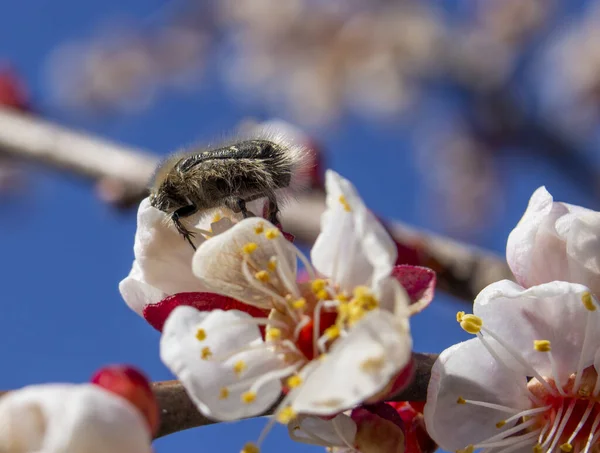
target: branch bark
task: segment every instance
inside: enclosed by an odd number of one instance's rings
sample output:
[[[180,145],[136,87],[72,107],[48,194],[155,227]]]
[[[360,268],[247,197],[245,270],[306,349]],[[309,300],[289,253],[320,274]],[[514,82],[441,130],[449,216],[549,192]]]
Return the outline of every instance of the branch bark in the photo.
[[[158,400],[161,413],[161,426],[156,438],[162,437],[180,431],[196,427],[209,425],[218,422],[210,419],[199,413],[179,381],[154,382],[153,389]],[[392,399],[394,401],[425,401],[432,366],[438,355],[415,353],[416,371],[415,377],[411,385]],[[263,415],[268,415],[272,413],[277,404]]]
[[[132,206],[148,194],[146,185],[159,161],[159,157],[138,149],[127,147],[68,129],[29,115],[0,107],[0,153],[21,160],[27,160],[83,177],[96,182],[102,199],[121,207]],[[430,267],[437,272],[438,288],[454,296],[471,302],[482,288],[493,282],[503,279],[512,279],[512,274],[502,258],[453,240],[416,230],[402,223],[396,221],[386,224],[398,247],[401,263]],[[283,212],[282,222],[286,230],[296,236],[300,241],[310,245],[314,242],[320,230],[320,215],[325,207],[324,194],[317,191],[300,196],[297,204],[289,205]]]

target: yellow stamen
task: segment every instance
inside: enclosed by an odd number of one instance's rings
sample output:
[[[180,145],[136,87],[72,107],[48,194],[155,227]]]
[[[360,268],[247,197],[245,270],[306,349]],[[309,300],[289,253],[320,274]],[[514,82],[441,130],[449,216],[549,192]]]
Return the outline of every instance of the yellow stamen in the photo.
[[[339,199],[340,205],[341,203],[345,211],[350,212],[351,210],[351,208],[344,195],[340,195],[338,201]]]
[[[229,390],[225,387],[224,387],[220,389],[219,398],[220,399],[227,399],[229,396]]]
[[[276,340],[280,338],[282,333],[280,329],[272,327],[271,327],[267,329],[266,334],[266,339],[269,340]]]
[[[456,318],[457,322],[461,322],[465,313],[464,311],[459,311],[458,313],[457,311]]]
[[[551,350],[551,344],[549,340],[534,340],[534,348],[536,351],[543,352],[550,352]]]
[[[473,453],[474,451],[474,446],[472,445],[470,445],[465,448],[461,450],[457,450],[457,453]]]
[[[295,388],[301,385],[302,383],[302,379],[301,377],[297,375],[293,375],[287,379],[287,383],[288,387],[293,388]]]
[[[542,453],[543,451],[543,450],[542,446],[538,443],[533,447],[533,453]]]
[[[249,442],[250,443],[246,443],[240,453],[260,453],[260,449],[256,444]]]
[[[504,420],[502,420],[497,423],[496,424],[496,428],[500,429],[501,428],[506,424],[506,421]]]
[[[197,329],[196,338],[199,341],[203,341],[205,340],[207,335],[205,330],[201,328]]]
[[[560,444],[560,449],[565,452],[568,453],[572,452],[573,446],[569,443],[568,442],[561,445]]]
[[[464,314],[460,322],[461,328],[467,332],[473,334],[477,334],[481,329],[483,322],[480,317],[470,314]]]
[[[342,303],[347,302],[350,300],[350,299],[347,294],[343,293],[340,293],[335,296],[335,299]]]
[[[325,300],[329,299],[329,293],[326,289],[322,289],[324,290],[321,290],[316,293],[316,297],[320,300]]]
[[[265,231],[265,237],[270,240],[272,240],[276,238],[280,235],[280,231],[276,228],[271,228]]]
[[[466,400],[462,397],[458,397],[457,402],[457,404],[466,404]]]
[[[324,333],[330,340],[332,340],[340,336],[340,328],[334,325],[326,329]]]
[[[222,218],[222,217],[221,213],[217,213],[213,216],[212,220],[212,224],[213,223],[219,222]]]
[[[292,307],[296,309],[301,309],[305,308],[306,304],[306,299],[304,298],[300,298],[292,302]]]
[[[212,353],[209,347],[203,347],[201,351],[201,358],[204,360],[206,360],[212,356]]]
[[[251,391],[250,391],[243,393],[241,396],[241,401],[246,404],[248,404],[254,402],[256,399],[256,393]]]
[[[320,291],[325,289],[327,284],[325,280],[321,279],[316,279],[312,281],[311,286],[312,291],[316,294]]]
[[[240,360],[235,363],[233,367],[234,371],[238,376],[241,375],[242,372],[246,370],[247,366],[245,362],[242,360]]]
[[[279,423],[286,424],[290,423],[290,422],[296,418],[297,414],[290,406],[283,408],[277,415],[277,420]]]
[[[274,272],[277,268],[277,261],[275,258],[271,258],[268,263],[267,267],[270,271]]]
[[[584,292],[581,298],[583,303],[583,304],[587,310],[591,311],[595,311],[596,307],[594,303],[593,304],[593,299],[591,293],[587,291],[585,292]]]
[[[244,253],[249,255],[250,254],[257,250],[258,246],[258,244],[253,242],[249,242],[245,244],[242,249]]]
[[[255,278],[260,281],[264,283],[265,283],[269,282],[270,278],[268,272],[264,270],[262,270],[255,273]]]
[[[258,234],[262,234],[264,231],[264,224],[261,222],[257,224],[257,225],[254,229],[255,232],[258,236]]]

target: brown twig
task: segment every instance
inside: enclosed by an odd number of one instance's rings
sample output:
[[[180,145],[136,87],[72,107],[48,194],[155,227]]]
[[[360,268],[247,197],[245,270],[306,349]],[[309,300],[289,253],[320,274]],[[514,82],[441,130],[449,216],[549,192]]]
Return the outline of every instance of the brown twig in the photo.
[[[157,156],[73,131],[28,115],[0,108],[0,152],[11,157],[33,161],[91,179],[96,182],[104,199],[119,206],[131,206],[141,200],[147,193],[146,185],[159,160]],[[512,275],[503,259],[464,244],[417,230],[399,222],[394,222],[386,225],[398,245],[401,263],[431,267],[438,273],[438,288],[456,297],[471,301],[482,288],[495,281],[502,279],[511,279]],[[325,207],[323,193],[313,192],[300,197],[297,204],[293,204],[284,209],[282,221],[287,231],[293,234],[303,243],[312,244],[318,235],[320,227],[320,215]]]
[[[161,412],[161,426],[156,438],[162,437],[180,431],[196,427],[217,423],[199,413],[178,380],[153,383],[153,389],[158,400]],[[416,372],[414,380],[409,387],[393,398],[394,401],[425,401],[427,389],[432,366],[438,355],[432,354],[419,354],[414,354],[416,365]],[[274,412],[272,408],[263,415],[268,415]]]

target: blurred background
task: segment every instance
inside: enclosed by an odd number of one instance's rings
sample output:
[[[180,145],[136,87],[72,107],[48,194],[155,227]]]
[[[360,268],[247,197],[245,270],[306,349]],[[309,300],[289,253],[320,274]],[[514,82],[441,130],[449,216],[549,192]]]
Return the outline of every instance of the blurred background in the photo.
[[[353,181],[369,207],[387,219],[396,219],[503,254],[507,236],[520,217],[533,190],[544,184],[557,199],[598,209],[600,202],[600,153],[600,1],[502,0],[407,1],[403,0],[107,0],[98,3],[69,0],[21,0],[0,4],[0,104],[70,127],[162,155],[189,144],[217,140],[250,119],[260,121],[281,118],[302,129],[319,144],[327,165]],[[85,381],[102,364],[120,362],[137,364],[155,380],[172,378],[158,358],[158,334],[125,306],[116,287],[131,267],[136,208],[121,211],[103,203],[87,181],[5,159],[0,152],[0,249],[3,254],[0,341],[3,360],[0,388],[9,389],[32,383],[55,381]],[[156,441],[156,452],[238,452],[245,441],[255,439],[266,420],[261,419],[194,429]],[[468,306],[439,292],[429,309],[412,320],[416,351],[437,352],[466,338],[455,321],[455,312]],[[263,451],[309,452],[321,449],[291,443],[282,427],[270,435]]]

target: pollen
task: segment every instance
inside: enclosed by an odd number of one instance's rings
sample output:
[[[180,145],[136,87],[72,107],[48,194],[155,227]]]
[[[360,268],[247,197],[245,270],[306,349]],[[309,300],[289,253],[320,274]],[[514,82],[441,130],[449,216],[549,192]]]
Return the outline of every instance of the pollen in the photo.
[[[474,447],[473,445],[470,445],[465,448],[461,450],[457,450],[457,453],[473,453],[475,448]]]
[[[228,388],[224,387],[220,389],[219,395],[219,399],[223,400],[228,398],[230,393]]]
[[[201,351],[201,357],[204,361],[205,360],[209,359],[212,355],[212,353],[209,347],[203,347]]]
[[[274,272],[277,268],[277,261],[275,257],[272,257],[269,261],[267,265],[267,267],[270,271]]]
[[[351,208],[344,195],[340,195],[338,199],[340,203],[343,207],[346,212],[351,212]]]
[[[506,425],[506,421],[504,420],[502,420],[497,423],[496,424],[496,428],[500,429],[501,428]]]
[[[260,453],[260,448],[255,444],[250,442],[245,444],[240,453]]]
[[[591,311],[595,311],[596,307],[594,303],[593,304],[593,299],[590,292],[586,291],[587,292],[584,292],[581,298],[583,304],[587,310]]]
[[[550,352],[551,350],[551,344],[549,340],[534,340],[534,348],[536,351],[543,352]]]
[[[462,320],[465,313],[464,311],[458,311],[456,315],[456,321],[460,323]]]
[[[382,369],[385,364],[385,360],[384,357],[374,357],[365,360],[360,363],[360,369],[365,372],[370,373],[374,373],[378,372]]]
[[[326,281],[322,279],[316,279],[312,281],[311,286],[312,291],[316,294],[317,293],[325,289],[327,285]]]
[[[330,340],[332,340],[340,336],[340,330],[338,326],[333,325],[326,329],[324,333]]]
[[[306,304],[306,299],[304,298],[300,298],[296,300],[295,300],[291,303],[292,307],[296,309],[301,309],[305,308]]]
[[[276,228],[270,228],[265,231],[265,237],[270,240],[272,240],[280,236],[280,231]]]
[[[242,374],[247,368],[247,367],[246,363],[242,360],[240,360],[235,363],[233,367],[234,371],[238,376]]]
[[[257,225],[254,229],[255,233],[258,235],[263,233],[264,231],[264,224],[261,222],[257,224]]]
[[[267,329],[266,334],[266,339],[269,340],[276,340],[280,338],[282,333],[280,329],[278,328],[271,327]]]
[[[213,216],[212,220],[212,224],[213,223],[219,222],[222,218],[222,217],[221,213],[217,213]]]
[[[206,338],[207,337],[205,329],[199,328],[196,333],[196,336],[195,336],[198,341],[204,341]]]
[[[564,452],[569,453],[572,451],[573,447],[570,443],[569,444],[568,442],[561,445],[560,444],[560,449]]]
[[[316,297],[320,300],[326,300],[329,298],[329,294],[327,290],[326,289],[322,289],[324,290],[321,290],[316,293]]]
[[[543,451],[543,450],[542,446],[538,443],[533,447],[533,453],[542,453]]]
[[[467,332],[472,334],[476,334],[480,332],[483,322],[480,317],[470,314],[466,314],[462,316],[460,323],[461,327]]]
[[[258,244],[253,242],[249,242],[245,244],[242,249],[244,253],[248,255],[251,254],[258,249]]]
[[[457,402],[456,400],[457,404],[466,404],[466,400],[462,397],[458,397]]]
[[[293,375],[287,379],[287,386],[291,388],[295,388],[301,385],[302,383],[302,379],[301,377],[297,375]]]
[[[269,282],[270,278],[268,272],[264,270],[262,270],[255,273],[255,278],[260,281],[264,283],[265,283]]]
[[[335,296],[335,298],[336,300],[342,303],[350,302],[349,301],[350,299],[347,294],[343,293],[340,293]]]
[[[243,393],[241,396],[241,401],[246,404],[249,404],[255,401],[257,396],[255,392],[250,391]]]
[[[283,408],[277,415],[277,420],[279,423],[286,424],[286,425],[296,418],[297,414],[290,406]]]

